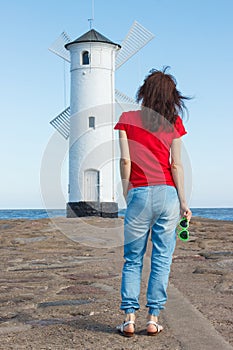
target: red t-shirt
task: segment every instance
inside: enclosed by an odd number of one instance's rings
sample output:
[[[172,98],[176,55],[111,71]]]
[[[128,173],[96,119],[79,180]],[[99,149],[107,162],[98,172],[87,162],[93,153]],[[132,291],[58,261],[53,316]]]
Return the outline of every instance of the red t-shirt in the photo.
[[[140,110],[137,111],[131,111],[122,113],[118,123],[115,125],[114,129],[125,130],[127,135],[129,147],[131,163],[130,188],[135,187],[158,185],[166,184],[172,186],[176,186],[172,177],[170,159],[170,150],[173,139],[183,136],[186,132],[181,119],[178,115],[175,122],[173,130],[165,131],[161,126],[157,131],[152,132],[144,128],[142,124],[141,114]]]

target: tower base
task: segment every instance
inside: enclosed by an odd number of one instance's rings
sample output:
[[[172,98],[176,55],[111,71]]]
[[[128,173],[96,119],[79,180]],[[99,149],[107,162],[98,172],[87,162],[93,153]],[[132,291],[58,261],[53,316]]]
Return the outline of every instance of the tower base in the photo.
[[[78,202],[68,202],[66,208],[66,212],[67,218],[84,217],[90,216],[94,216],[108,218],[117,218],[118,216],[118,204],[115,202],[89,202],[82,201]]]

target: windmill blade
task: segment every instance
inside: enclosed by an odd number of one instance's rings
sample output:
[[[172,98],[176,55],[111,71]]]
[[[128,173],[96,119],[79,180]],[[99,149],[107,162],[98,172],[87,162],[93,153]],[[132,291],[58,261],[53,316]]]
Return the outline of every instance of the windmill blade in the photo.
[[[51,125],[66,139],[68,139],[70,132],[70,107],[67,107],[67,108],[51,121],[50,122]]]
[[[121,103],[125,103],[135,105],[138,107],[138,103],[132,98],[128,96],[120,91],[116,89],[115,90],[115,98],[117,101],[117,102]]]
[[[134,55],[150,41],[154,38],[154,34],[153,34],[136,21],[135,20],[129,31],[125,39],[122,44],[121,49],[117,52],[116,57],[116,64],[115,66],[117,70],[121,65],[122,65],[129,59]]]
[[[116,104],[120,107],[121,111],[133,110],[137,110],[139,108],[139,104],[132,98],[123,93],[116,89],[115,92],[115,98]]]
[[[71,40],[66,32],[62,32],[61,34],[54,42],[49,48],[49,50],[65,60],[69,62],[70,62],[70,55],[69,51],[66,50],[64,46],[69,42],[71,41]]]

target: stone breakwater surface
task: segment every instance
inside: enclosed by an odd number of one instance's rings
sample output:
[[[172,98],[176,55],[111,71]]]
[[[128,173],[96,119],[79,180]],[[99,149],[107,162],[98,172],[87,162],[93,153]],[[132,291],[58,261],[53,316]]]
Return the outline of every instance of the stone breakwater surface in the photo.
[[[119,309],[121,272],[123,260],[123,219],[82,218],[72,219],[61,218],[34,220],[1,220],[0,225],[1,256],[0,263],[0,349],[39,349],[65,350],[72,349],[150,349],[156,344],[156,350],[180,350],[184,348],[175,331],[176,319],[173,325],[166,322],[169,312],[169,302],[165,311],[161,313],[160,321],[164,326],[164,332],[154,340],[145,335],[145,292],[149,269],[150,241],[146,253],[141,292],[141,309],[137,314],[137,331],[135,337],[129,340],[116,333],[115,326],[123,321],[123,315]],[[206,319],[228,343],[233,345],[233,285],[233,222],[194,218],[190,226],[190,240],[186,242],[177,241],[177,245],[173,258],[170,280],[170,285],[177,289]],[[192,319],[189,328],[192,333]]]

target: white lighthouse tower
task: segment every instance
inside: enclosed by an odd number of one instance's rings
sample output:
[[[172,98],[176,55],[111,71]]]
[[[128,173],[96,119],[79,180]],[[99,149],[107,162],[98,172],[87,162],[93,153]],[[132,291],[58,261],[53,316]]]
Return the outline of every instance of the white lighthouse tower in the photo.
[[[115,178],[114,157],[113,130],[115,119],[114,113],[115,109],[114,105],[115,101],[115,84],[114,80],[115,70],[115,52],[120,49],[119,45],[111,41],[92,28],[91,30],[75,40],[65,45],[65,48],[70,51],[71,67],[70,65],[71,81],[70,113],[69,164],[69,201],[67,204],[67,216],[73,216],[100,215],[106,217],[113,217],[117,216],[118,208],[115,199],[114,176]]]
[[[115,170],[115,166],[117,158],[115,154],[114,138],[118,136],[114,132],[114,125],[116,121],[115,110],[116,105],[123,111],[138,105],[130,98],[123,93],[115,89],[115,70],[119,68],[149,42],[155,36],[135,20],[121,45],[121,46],[113,42],[95,30],[90,30],[72,42],[64,31],[52,45],[49,50],[70,63],[71,82],[70,105],[49,123],[66,139],[69,139],[69,197],[67,205],[67,217],[86,216],[118,217],[118,207],[116,195],[117,191],[117,184],[119,180]]]

